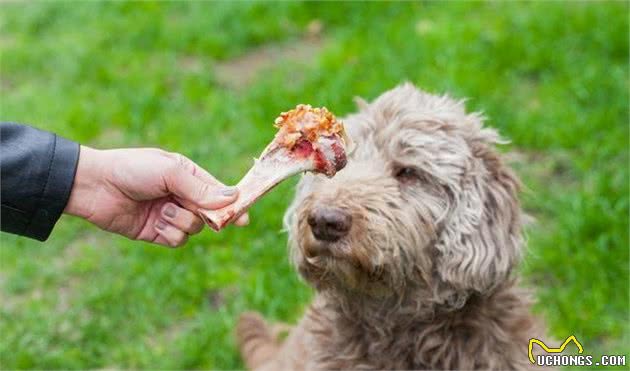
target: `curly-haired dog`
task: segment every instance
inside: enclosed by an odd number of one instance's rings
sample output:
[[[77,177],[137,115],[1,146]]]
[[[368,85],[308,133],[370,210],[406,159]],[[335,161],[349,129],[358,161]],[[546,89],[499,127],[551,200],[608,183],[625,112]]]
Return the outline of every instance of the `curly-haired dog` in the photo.
[[[298,186],[295,199],[284,218],[290,237],[290,251],[296,267],[307,282],[316,288],[317,296],[302,319],[283,342],[258,314],[244,314],[237,328],[237,336],[242,355],[248,368],[271,370],[300,369],[519,369],[531,367],[527,354],[528,338],[544,335],[544,329],[531,314],[527,292],[516,287],[512,273],[522,253],[521,211],[517,197],[520,182],[502,161],[493,146],[501,141],[494,130],[483,127],[480,114],[467,114],[461,101],[422,92],[409,83],[385,93],[370,104],[359,102],[360,112],[345,119],[347,131],[356,144],[346,167],[333,178],[305,174]]]

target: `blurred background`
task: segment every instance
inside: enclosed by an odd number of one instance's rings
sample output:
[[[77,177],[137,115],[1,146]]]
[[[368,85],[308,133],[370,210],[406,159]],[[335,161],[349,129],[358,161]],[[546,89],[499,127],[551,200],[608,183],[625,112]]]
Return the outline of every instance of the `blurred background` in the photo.
[[[536,288],[537,310],[558,340],[575,334],[589,354],[626,354],[630,348],[628,246],[628,10],[628,2],[457,2],[439,3],[185,2],[161,3],[3,2],[0,6],[0,119],[33,124],[93,147],[154,146],[183,153],[229,184],[238,181],[275,132],[271,124],[278,113],[300,103],[326,106],[340,116],[354,111],[353,96],[372,99],[406,79],[431,92],[469,98],[467,108],[484,112],[511,144],[503,147],[527,187],[522,196],[525,210],[537,219],[528,229],[529,250],[521,270],[524,284]],[[243,229],[229,228],[218,235],[209,230],[191,239],[184,249],[170,250],[109,235],[80,220],[64,216],[46,244],[2,234],[0,264],[0,368],[46,368],[232,369],[242,367],[234,345],[233,326],[243,310],[257,310],[271,318],[287,321],[298,319],[313,293],[289,266],[281,218],[296,180],[291,179],[259,202],[251,211],[251,226]]]

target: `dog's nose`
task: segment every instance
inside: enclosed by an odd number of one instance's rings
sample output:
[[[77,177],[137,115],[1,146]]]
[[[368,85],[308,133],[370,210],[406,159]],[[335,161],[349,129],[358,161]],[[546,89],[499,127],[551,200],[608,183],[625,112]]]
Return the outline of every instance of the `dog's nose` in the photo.
[[[327,208],[318,208],[311,212],[307,219],[307,221],[311,228],[314,237],[318,240],[333,242],[338,240],[348,234],[352,224],[352,217],[350,214],[339,209],[325,207]]]

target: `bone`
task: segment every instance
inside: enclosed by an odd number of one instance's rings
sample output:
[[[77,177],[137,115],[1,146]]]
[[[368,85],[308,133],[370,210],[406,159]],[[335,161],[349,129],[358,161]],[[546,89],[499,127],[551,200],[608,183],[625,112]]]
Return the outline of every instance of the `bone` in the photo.
[[[235,220],[248,210],[250,206],[282,181],[296,174],[308,171],[324,174],[329,177],[333,176],[346,165],[346,147],[349,141],[345,136],[341,122],[337,121],[326,109],[313,109],[309,106],[300,105],[294,110],[284,113],[275,121],[280,130],[251,168],[236,186],[239,191],[239,198],[232,204],[224,208],[215,210],[208,210],[200,209],[198,212],[206,224],[217,232]],[[312,124],[318,122],[325,123],[319,126]],[[335,125],[334,129],[330,128],[331,123]],[[322,131],[322,125],[327,125]]]
[[[251,205],[283,180],[301,172],[307,171],[313,168],[313,164],[311,159],[305,159],[301,161],[290,161],[289,154],[283,153],[287,151],[283,148],[279,148],[270,156],[255,160],[255,164],[246,174],[236,186],[239,191],[239,197],[235,203],[222,209],[212,210],[200,210],[200,214],[203,220],[214,230],[218,231],[244,213]]]

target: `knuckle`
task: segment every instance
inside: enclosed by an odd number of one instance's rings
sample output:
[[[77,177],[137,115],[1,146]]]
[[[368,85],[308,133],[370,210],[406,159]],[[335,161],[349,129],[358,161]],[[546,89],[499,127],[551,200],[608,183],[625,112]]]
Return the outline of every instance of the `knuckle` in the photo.
[[[188,159],[184,156],[178,153],[165,151],[158,148],[159,153],[168,161],[168,167],[172,169],[177,170],[187,167]]]
[[[181,154],[177,153],[172,153],[175,158],[177,165],[182,168],[188,171],[191,171],[194,167],[192,161],[185,156]]]
[[[212,187],[207,183],[201,183],[197,189],[196,190],[196,196],[198,200],[208,200],[210,195],[212,191]]]
[[[178,169],[186,169],[185,162],[182,160],[183,156],[179,154],[174,153],[176,154],[173,154],[173,161],[172,166]]]
[[[175,153],[169,152],[162,149],[156,148],[154,149],[152,149],[152,151],[161,157],[171,162],[175,160]]]
[[[181,169],[177,162],[177,161],[170,157],[169,156],[167,164],[166,162],[164,166],[165,175],[169,177],[171,180],[175,181],[178,176],[179,176],[179,172]]]
[[[181,166],[186,166],[187,164],[187,158],[186,158],[182,155],[178,153],[173,153],[173,155],[177,163]]]

